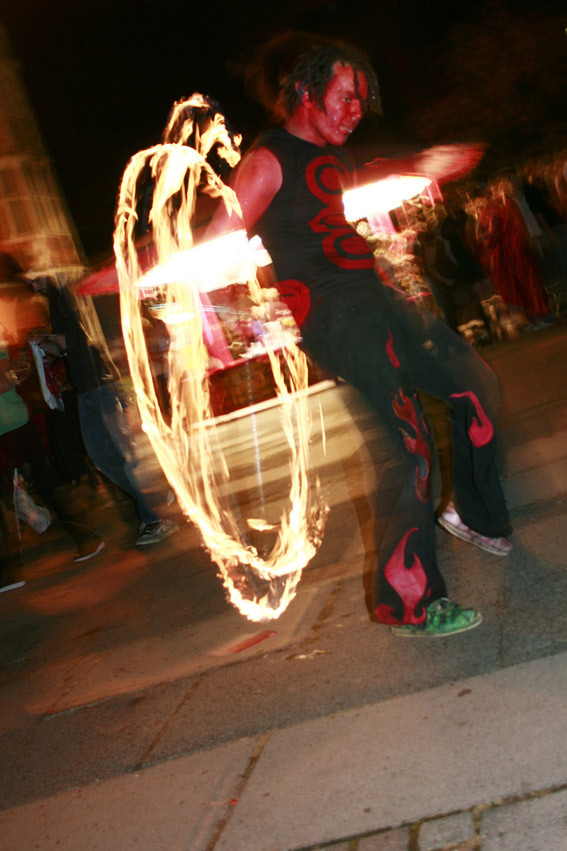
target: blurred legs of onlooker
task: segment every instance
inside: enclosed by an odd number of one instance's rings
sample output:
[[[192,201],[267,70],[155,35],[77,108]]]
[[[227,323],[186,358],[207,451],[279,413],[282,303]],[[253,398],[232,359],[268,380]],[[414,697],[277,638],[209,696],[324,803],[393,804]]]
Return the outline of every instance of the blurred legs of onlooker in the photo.
[[[15,542],[15,536],[10,526],[8,518],[8,507],[11,502],[12,485],[2,473],[0,473],[0,593],[16,589],[25,585],[25,581],[21,577],[22,562],[20,549]]]
[[[151,506],[141,488],[136,477],[136,458],[131,436],[120,400],[110,385],[102,385],[91,390],[78,395],[78,404],[81,427],[85,447],[94,464],[106,477],[123,490],[134,500],[143,529],[135,545],[142,546],[152,543],[156,543],[168,537],[177,530],[177,526],[173,521],[166,519],[161,520]]]
[[[11,482],[14,469],[27,465],[33,480],[33,484],[47,506],[55,512],[65,530],[75,542],[76,552],[73,560],[77,563],[87,560],[98,554],[106,544],[91,527],[86,509],[75,492],[58,477],[46,454],[38,431],[33,422],[29,421],[24,425],[0,436],[0,465],[4,481],[4,492],[6,492],[6,481]]]
[[[50,454],[58,474],[66,483],[78,483],[82,478],[92,478],[92,468],[88,460],[81,433],[78,415],[76,397],[73,391],[63,391],[62,398],[64,405],[64,410],[49,410],[46,414],[46,432]]]
[[[61,351],[66,352],[66,361],[70,383],[76,392],[80,425],[85,449],[94,464],[105,476],[133,499],[143,528],[135,545],[142,546],[159,542],[178,530],[176,523],[168,519],[160,520],[142,490],[135,474],[136,461],[132,439],[120,400],[112,383],[113,371],[109,370],[100,351],[85,331],[73,301],[66,289],[57,286],[53,279],[38,277],[32,281],[33,290],[44,295],[48,299],[53,338],[40,340],[41,346],[48,355],[53,356]]]

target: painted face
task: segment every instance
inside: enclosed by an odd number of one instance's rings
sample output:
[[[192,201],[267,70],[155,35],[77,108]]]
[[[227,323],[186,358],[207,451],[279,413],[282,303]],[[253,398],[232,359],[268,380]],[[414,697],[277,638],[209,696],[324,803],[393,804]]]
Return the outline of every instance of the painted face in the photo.
[[[320,146],[328,144],[339,146],[344,144],[350,135],[357,127],[362,117],[368,90],[368,83],[365,75],[359,71],[355,73],[351,66],[336,63],[334,68],[335,72],[328,85],[324,98],[325,111],[319,108],[315,102],[310,101],[308,105],[310,110],[311,141]]]

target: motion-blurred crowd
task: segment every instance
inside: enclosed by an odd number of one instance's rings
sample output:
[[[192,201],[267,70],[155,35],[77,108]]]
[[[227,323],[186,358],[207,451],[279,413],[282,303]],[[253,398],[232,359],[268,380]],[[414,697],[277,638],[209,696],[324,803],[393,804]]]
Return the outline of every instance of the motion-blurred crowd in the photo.
[[[87,315],[81,315],[69,287],[61,286],[54,276],[26,274],[10,254],[0,254],[0,593],[26,584],[21,577],[22,557],[22,533],[29,525],[37,532],[45,532],[52,512],[74,546],[73,562],[80,563],[99,555],[106,545],[97,528],[96,513],[100,488],[106,486],[116,502],[131,503],[130,520],[136,521],[136,547],[162,542],[178,529],[174,520],[160,517],[155,508],[160,499],[142,480],[135,443],[117,373],[103,340],[95,343]],[[165,494],[165,480],[158,485]]]
[[[448,324],[475,345],[513,338],[523,331],[541,330],[567,314],[567,152],[548,159],[531,159],[516,170],[503,171],[486,183],[463,182],[447,189],[443,202],[430,206],[416,203],[409,215],[404,247],[380,240],[375,247],[379,263],[388,274],[393,274],[402,287],[443,317]]]

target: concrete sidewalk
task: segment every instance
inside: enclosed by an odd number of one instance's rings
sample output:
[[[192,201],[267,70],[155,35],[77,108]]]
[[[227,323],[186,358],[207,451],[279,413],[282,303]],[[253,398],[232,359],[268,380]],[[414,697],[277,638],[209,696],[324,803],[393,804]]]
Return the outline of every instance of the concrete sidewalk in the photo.
[[[445,848],[497,851],[561,851],[567,847],[567,676],[567,652],[448,685],[230,743],[7,811],[0,816],[1,847],[7,851],[33,848],[57,851],[160,849],[172,851],[274,851],[327,848],[344,851],[424,851]]]

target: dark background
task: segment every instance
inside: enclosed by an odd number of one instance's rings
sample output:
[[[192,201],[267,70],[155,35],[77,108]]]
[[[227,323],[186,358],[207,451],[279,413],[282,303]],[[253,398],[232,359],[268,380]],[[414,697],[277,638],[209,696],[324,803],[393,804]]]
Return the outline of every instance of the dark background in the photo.
[[[253,0],[231,3],[221,0],[196,3],[186,0],[97,0],[96,4],[69,0],[0,0],[0,17],[21,67],[40,126],[86,251],[92,262],[110,253],[115,196],[125,164],[133,153],[158,142],[172,102],[196,91],[215,97],[235,129],[243,133],[244,151],[265,121],[263,110],[248,95],[234,67],[251,56],[269,36],[288,27],[338,36],[367,49],[379,74],[385,116],[366,120],[355,134],[354,143],[376,146],[376,156],[390,151],[393,145],[421,146],[460,140],[489,142],[489,149],[482,166],[487,171],[534,153],[554,153],[567,145],[565,105],[567,86],[567,17],[564,0],[450,0],[293,0],[287,3]]]

